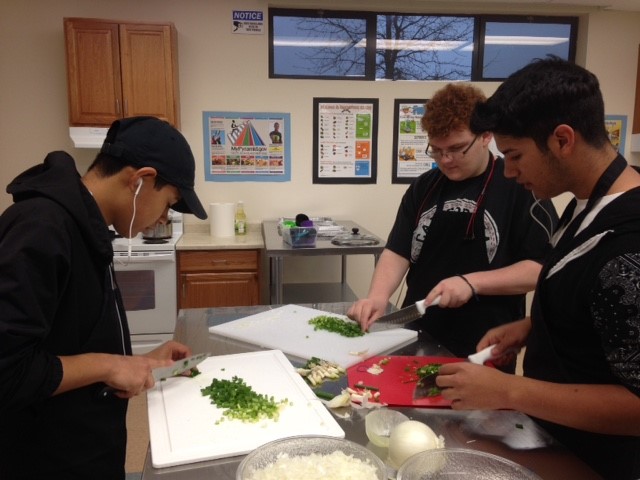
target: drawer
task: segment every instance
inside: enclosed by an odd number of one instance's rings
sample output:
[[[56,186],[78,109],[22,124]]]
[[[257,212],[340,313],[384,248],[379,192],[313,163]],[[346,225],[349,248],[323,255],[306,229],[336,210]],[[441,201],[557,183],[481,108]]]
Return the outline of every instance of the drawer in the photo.
[[[256,250],[208,250],[206,251],[196,251],[178,252],[178,267],[180,272],[214,272],[237,271],[257,271],[259,262],[259,252]]]

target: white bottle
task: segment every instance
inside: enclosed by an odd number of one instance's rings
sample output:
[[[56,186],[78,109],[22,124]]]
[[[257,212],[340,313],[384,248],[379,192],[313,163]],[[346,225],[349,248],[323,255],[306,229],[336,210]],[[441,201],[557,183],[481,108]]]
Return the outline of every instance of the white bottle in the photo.
[[[247,231],[246,219],[246,215],[244,209],[244,205],[243,201],[238,201],[236,209],[235,218],[235,235],[246,235]]]

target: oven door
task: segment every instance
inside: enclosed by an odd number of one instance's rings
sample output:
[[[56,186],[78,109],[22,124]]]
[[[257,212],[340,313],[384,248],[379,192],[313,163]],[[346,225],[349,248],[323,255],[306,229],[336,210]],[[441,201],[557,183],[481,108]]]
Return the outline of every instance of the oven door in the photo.
[[[125,252],[114,252],[114,265],[117,281],[122,295],[131,334],[133,350],[135,354],[146,353],[169,339],[173,338],[177,314],[177,307],[176,260],[175,251],[146,251],[131,253],[131,257]]]

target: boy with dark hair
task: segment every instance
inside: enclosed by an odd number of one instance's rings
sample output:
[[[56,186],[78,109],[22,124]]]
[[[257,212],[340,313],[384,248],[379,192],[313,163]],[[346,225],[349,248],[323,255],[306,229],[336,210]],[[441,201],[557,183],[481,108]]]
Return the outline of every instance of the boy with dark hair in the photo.
[[[126,414],[128,399],[154,386],[151,370],[191,354],[189,348],[171,340],[145,356],[132,355],[126,315],[115,279],[109,224],[124,237],[131,237],[159,222],[166,222],[169,208],[207,218],[193,189],[195,166],[193,156],[185,138],[167,123],[151,117],[134,117],[113,122],[100,154],[84,176],[80,176],[71,157],[64,152],[51,152],[42,163],[22,173],[6,188],[16,202],[0,216],[0,404],[0,479],[123,479],[126,448]],[[101,395],[106,386],[116,391],[115,395]]]
[[[487,101],[478,105],[471,120],[471,129],[475,132],[492,131],[505,160],[505,175],[543,198],[551,198],[567,191],[575,196],[564,212],[553,240],[554,247],[543,266],[534,296],[531,317],[489,330],[478,344],[479,349],[495,344],[494,354],[525,346],[524,377],[506,374],[491,368],[468,364],[445,365],[436,381],[456,409],[514,409],[535,417],[549,432],[607,479],[634,480],[640,477],[640,176],[611,145],[604,124],[604,102],[596,76],[583,68],[555,57],[531,63],[509,77]]]

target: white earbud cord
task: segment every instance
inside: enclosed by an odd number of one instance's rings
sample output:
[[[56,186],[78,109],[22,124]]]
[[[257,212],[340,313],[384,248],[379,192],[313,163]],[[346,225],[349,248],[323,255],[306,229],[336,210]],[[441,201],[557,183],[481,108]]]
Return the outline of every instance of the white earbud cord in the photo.
[[[128,262],[132,261],[131,260],[132,248],[132,228],[136,215],[136,206],[137,192],[135,196],[134,194],[133,205],[133,212],[129,227],[128,244]]]
[[[133,204],[133,212],[129,227],[128,244],[128,253],[127,262],[123,262],[116,258],[117,263],[121,265],[126,266],[130,263],[131,259],[132,251],[132,228],[136,215],[136,208],[137,210],[136,203],[137,198],[140,188],[141,184],[136,191],[134,195]]]
[[[553,236],[553,220],[551,216],[547,210],[540,204],[540,199],[536,198],[535,193],[531,192],[534,199],[534,204],[530,205],[529,213],[532,219],[541,226],[548,236],[549,242]],[[537,205],[546,215],[549,220],[549,229],[533,214],[533,210]]]

